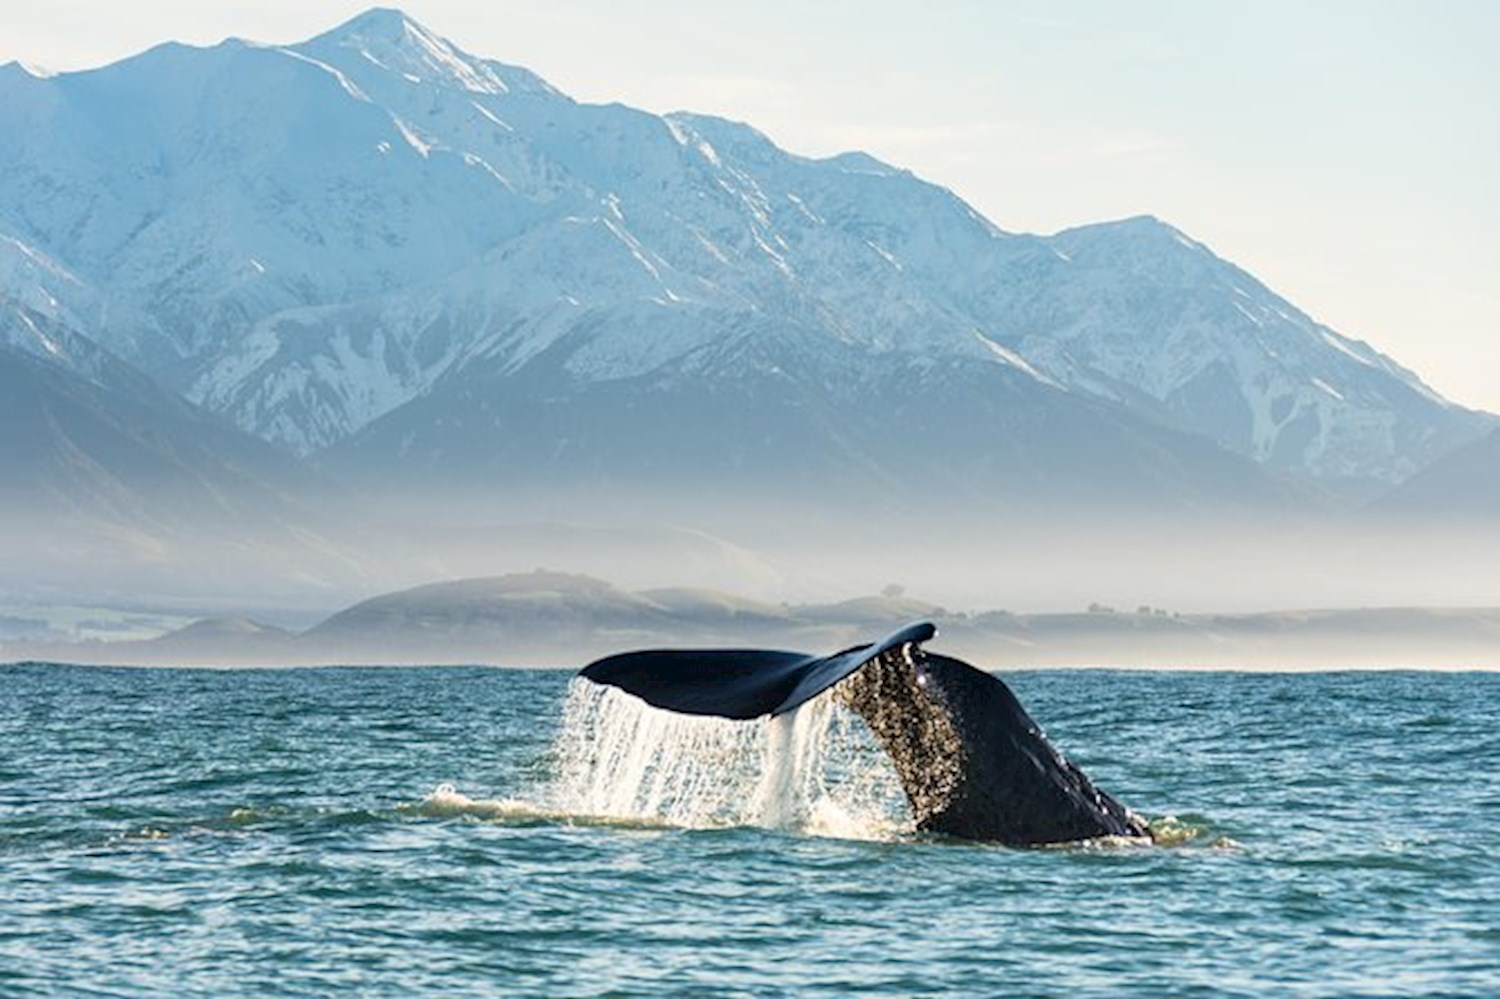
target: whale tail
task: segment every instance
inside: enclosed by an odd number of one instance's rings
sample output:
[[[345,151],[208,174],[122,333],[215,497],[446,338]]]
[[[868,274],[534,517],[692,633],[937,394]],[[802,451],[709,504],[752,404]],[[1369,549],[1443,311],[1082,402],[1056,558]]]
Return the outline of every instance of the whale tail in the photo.
[[[1036,845],[1101,838],[1150,836],[1145,823],[1059,754],[1002,680],[957,659],[926,652],[921,644],[937,634],[934,625],[924,622],[908,626],[879,641],[822,657],[770,650],[660,650],[625,653],[596,661],[582,670],[584,679],[620,688],[659,708],[682,713],[744,719],[785,714],[825,691],[859,715],[890,757],[920,831],[1015,845]]]

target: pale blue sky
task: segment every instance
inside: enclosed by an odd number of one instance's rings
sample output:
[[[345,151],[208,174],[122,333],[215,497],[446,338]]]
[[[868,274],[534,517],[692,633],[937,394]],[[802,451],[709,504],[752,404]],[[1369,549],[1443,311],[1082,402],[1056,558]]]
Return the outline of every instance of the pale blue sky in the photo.
[[[1256,274],[1316,318],[1388,352],[1456,401],[1500,411],[1500,61],[1500,4],[1482,0],[1193,2],[1189,0],[1030,2],[1019,0],[768,0],[731,6],[692,0],[407,0],[402,9],[470,52],[529,67],[580,100],[624,102],[658,112],[686,108],[750,121],[791,151],[815,155],[859,147],[953,189],[1007,230],[1038,231],[1141,213],[1157,214]],[[17,58],[61,71],[105,63],[169,38],[208,44],[230,35],[280,43],[310,37],[370,5],[356,0],[134,0],[130,3],[2,0],[0,62]]]

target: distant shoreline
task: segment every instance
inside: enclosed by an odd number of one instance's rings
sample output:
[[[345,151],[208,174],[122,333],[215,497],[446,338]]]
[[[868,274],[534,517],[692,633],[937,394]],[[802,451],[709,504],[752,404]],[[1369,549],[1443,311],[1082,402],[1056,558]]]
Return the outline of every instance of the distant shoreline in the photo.
[[[665,589],[630,592],[589,576],[540,572],[441,583],[388,594],[357,603],[300,632],[241,618],[205,618],[151,639],[0,641],[0,661],[109,666],[211,667],[460,666],[575,668],[608,652],[647,647],[766,647],[817,652],[871,641],[913,620],[932,620],[940,631],[934,647],[992,669],[1078,669],[1309,672],[1391,670],[1482,672],[1500,670],[1500,608],[1374,608],[1301,610],[1237,614],[1177,613],[1146,607],[1126,612],[1100,606],[1074,613],[955,612],[896,592],[829,604],[775,605],[707,589]]]
[[[23,659],[19,660],[0,660],[0,670],[31,667],[88,670],[194,671],[231,673],[251,672],[432,669],[437,670],[461,670],[465,669],[572,674],[588,663],[538,663],[534,664],[487,662],[461,663],[439,662],[413,663],[240,663],[52,661],[48,660]],[[1384,674],[1419,674],[1484,675],[1500,673],[1500,664],[1476,666],[1383,666],[1283,665],[1249,666],[1191,665],[1128,666],[1080,663],[984,666],[987,672],[1004,673],[1088,672],[1130,674],[1173,673],[1218,674],[1242,676],[1249,674],[1284,675]]]

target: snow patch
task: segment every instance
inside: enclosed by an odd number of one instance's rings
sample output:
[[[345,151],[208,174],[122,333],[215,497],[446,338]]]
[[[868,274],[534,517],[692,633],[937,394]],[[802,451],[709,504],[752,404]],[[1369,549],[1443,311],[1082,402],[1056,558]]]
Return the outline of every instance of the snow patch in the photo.
[[[429,157],[430,151],[434,148],[434,144],[426,141],[400,117],[392,114],[391,119],[406,142],[421,155],[424,159]]]
[[[705,140],[699,139],[694,146],[697,152],[709,163],[715,167],[722,167],[722,163],[717,152],[712,145]]]
[[[753,232],[753,237],[756,244],[772,261],[779,271],[789,278],[794,276],[793,270],[786,260],[764,237],[757,227]]]
[[[506,94],[508,89],[495,73],[482,63],[476,68],[460,58],[454,49],[445,41],[430,34],[424,29],[407,19],[404,23],[404,34],[421,50],[423,60],[436,69],[445,70],[448,75],[466,89],[475,92],[498,94]]]
[[[888,251],[871,241],[866,240],[865,244],[889,264],[893,268],[898,271],[903,270],[903,266],[897,258]]]
[[[84,287],[83,282],[71,272],[35,249],[15,238],[0,234],[0,245],[7,246],[18,252],[33,265],[39,268],[47,274],[53,276],[79,288]]]
[[[509,124],[504,121],[483,105],[477,101],[470,101],[471,106],[494,125],[508,132],[514,132],[514,128]]]
[[[648,259],[644,248],[636,239],[620,226],[610,219],[600,219],[604,226],[624,244],[634,258],[657,282],[661,282],[661,275],[654,263]]]
[[[515,190],[509,179],[494,169],[488,161],[472,153],[463,153],[463,159],[467,166],[481,168],[508,189]]]
[[[1356,352],[1351,346],[1345,343],[1338,337],[1326,330],[1319,330],[1319,334],[1325,343],[1341,353],[1368,367],[1377,367],[1372,361]]]
[[[717,168],[722,168],[723,164],[715,148],[705,139],[678,121],[670,117],[662,119],[674,140],[680,146],[693,149],[709,164]]]
[[[976,329],[973,334],[992,356],[1007,366],[1016,368],[1038,381],[1056,387],[1061,387],[1058,383],[1042,374],[1022,357],[991,339]]]
[[[1313,385],[1328,395],[1339,401],[1344,401],[1344,396],[1321,378],[1314,377],[1312,380]]]
[[[63,352],[57,343],[44,333],[25,312],[20,312],[19,317],[23,323],[36,338],[46,352],[54,356],[62,356]]]
[[[693,226],[688,226],[689,230],[702,247],[721,264],[727,265],[731,263],[730,259],[718,245],[706,236],[700,228]]]
[[[788,193],[787,197],[790,202],[798,208],[803,215],[815,224],[820,225],[826,224],[824,219],[809,208],[801,197],[792,193]]]
[[[1238,302],[1231,302],[1235,309],[1248,320],[1257,327],[1264,327],[1264,321],[1252,313]]]
[[[329,64],[289,48],[282,47],[275,50],[280,53],[315,67],[335,78],[342,89],[352,98],[367,103],[371,103],[370,98],[342,72]]]

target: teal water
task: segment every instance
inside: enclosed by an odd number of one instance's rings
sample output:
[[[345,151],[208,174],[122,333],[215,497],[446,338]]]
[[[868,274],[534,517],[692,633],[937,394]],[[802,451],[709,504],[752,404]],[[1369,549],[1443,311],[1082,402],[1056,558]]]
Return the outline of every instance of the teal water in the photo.
[[[624,995],[1500,995],[1500,674],[1305,674],[1026,672],[1005,677],[1056,742],[1105,788],[1182,839],[1176,846],[1099,845],[1030,851],[921,839],[904,830],[878,779],[858,745],[822,756],[828,786],[864,782],[834,825],[748,799],[794,789],[746,772],[767,765],[734,736],[627,729],[636,738],[666,739],[641,787],[676,767],[697,775],[635,817],[599,818],[579,784],[579,739],[558,741],[571,682],[567,673],[470,668],[225,671],[102,669],[26,665],[0,668],[0,995],[449,994]],[[773,827],[744,823],[775,812]]]

